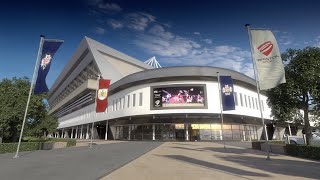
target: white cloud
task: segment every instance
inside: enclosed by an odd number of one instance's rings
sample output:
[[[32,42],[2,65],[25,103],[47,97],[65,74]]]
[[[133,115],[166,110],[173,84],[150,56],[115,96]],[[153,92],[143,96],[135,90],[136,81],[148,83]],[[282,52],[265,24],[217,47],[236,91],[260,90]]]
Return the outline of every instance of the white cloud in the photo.
[[[167,31],[165,31],[164,27],[163,27],[160,25],[155,25],[149,30],[149,34],[150,33],[153,35],[161,37],[165,39],[172,39],[174,37],[172,33]]]
[[[198,43],[189,39],[178,36],[173,36],[169,39],[165,39],[160,36],[150,35],[139,35],[138,39],[134,40],[134,43],[138,46],[142,48],[150,53],[166,57],[178,57],[185,56],[191,53],[192,50],[201,47]]]
[[[101,35],[105,34],[105,29],[98,27],[95,28],[95,33],[99,35]]]
[[[126,14],[124,18],[125,26],[126,26],[131,29],[139,31],[143,31],[147,28],[150,23],[154,22],[156,18],[153,16],[149,14],[145,13],[128,13],[130,14]]]
[[[122,24],[123,23],[113,19],[109,19],[107,22],[109,26],[110,26],[114,29],[119,29],[123,28],[124,25]]]
[[[122,11],[122,9],[118,4],[114,3],[103,2],[103,0],[89,0],[88,3],[92,8],[99,10],[103,12],[108,13],[112,12],[113,13]]]
[[[200,35],[200,32],[195,32],[192,34],[196,35]]]
[[[134,44],[141,48],[145,51],[151,54],[159,57],[160,61],[166,64],[175,66],[180,65],[187,65],[208,66],[221,67],[234,70],[245,74],[250,77],[254,76],[252,64],[250,60],[251,58],[250,52],[234,46],[224,45],[207,48],[202,46],[194,40],[174,34],[168,31],[162,26],[157,24],[152,27],[146,33],[137,35],[137,39],[134,40]],[[212,43],[212,39],[208,39],[208,44]]]
[[[118,12],[122,11],[122,9],[118,4],[112,3],[105,3],[101,2],[98,4],[98,8],[108,11],[111,11]]]
[[[212,40],[210,39],[203,39],[202,41],[208,44],[212,44]]]
[[[250,77],[254,78],[254,73],[252,64],[250,60],[251,56],[250,57],[250,52],[237,47],[224,45],[222,46],[218,46],[210,48],[203,48],[194,50],[190,53],[186,55],[179,57],[163,57],[159,58],[159,60],[168,64],[175,65],[190,65],[207,66],[220,67],[237,71],[242,73]]]

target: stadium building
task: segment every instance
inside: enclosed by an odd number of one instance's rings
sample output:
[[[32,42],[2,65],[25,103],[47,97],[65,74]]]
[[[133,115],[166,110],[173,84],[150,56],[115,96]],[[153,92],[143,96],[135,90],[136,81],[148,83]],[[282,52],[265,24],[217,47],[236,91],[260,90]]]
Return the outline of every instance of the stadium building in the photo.
[[[251,141],[263,138],[263,131],[257,97],[255,82],[252,78],[231,70],[213,67],[202,67],[196,66],[155,68],[127,55],[89,38],[85,37],[50,89],[49,97],[50,113],[57,117],[59,122],[58,131],[54,136],[59,137],[89,139],[91,135],[91,125],[94,120],[94,138],[98,139],[141,140],[180,140],[187,141],[222,140],[219,93],[217,79],[217,71],[221,75],[230,75],[234,82],[234,90],[236,109],[231,111],[223,111],[224,121],[223,132],[225,140]],[[97,85],[96,79],[99,74],[105,79],[111,79],[108,98],[108,109],[103,113],[95,114],[95,92]],[[271,111],[266,102],[266,97],[262,92],[261,97],[263,115],[266,120],[269,138],[281,139],[286,127],[277,127],[272,123],[270,115]]]

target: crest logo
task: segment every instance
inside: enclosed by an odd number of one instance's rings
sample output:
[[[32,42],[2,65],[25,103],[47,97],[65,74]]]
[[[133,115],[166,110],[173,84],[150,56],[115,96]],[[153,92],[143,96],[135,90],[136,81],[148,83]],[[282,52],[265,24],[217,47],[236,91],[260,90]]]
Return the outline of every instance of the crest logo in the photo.
[[[98,99],[101,100],[105,100],[107,98],[108,90],[109,89],[99,89],[98,92]]]
[[[43,70],[46,68],[46,67],[50,62],[52,58],[50,54],[46,54],[45,56],[41,61],[41,66]]]
[[[230,85],[225,85],[222,89],[223,94],[228,96],[229,94],[230,96],[233,91],[232,87],[228,86]]]
[[[273,49],[273,45],[271,41],[268,41],[260,45],[257,49],[266,56],[267,56],[271,53]]]

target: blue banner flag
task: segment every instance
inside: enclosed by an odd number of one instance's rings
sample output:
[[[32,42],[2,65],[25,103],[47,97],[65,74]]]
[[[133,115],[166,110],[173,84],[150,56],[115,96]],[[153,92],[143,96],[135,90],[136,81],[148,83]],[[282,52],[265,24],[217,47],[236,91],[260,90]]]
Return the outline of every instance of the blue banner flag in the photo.
[[[232,76],[220,76],[220,81],[221,95],[222,99],[223,111],[231,110],[235,110],[235,104],[233,90],[234,92],[233,85],[233,81],[231,77]]]
[[[41,54],[41,58],[40,63],[38,69],[38,74],[34,90],[34,94],[38,94],[48,92],[48,88],[46,82],[46,77],[49,71],[52,60],[53,57],[63,42],[62,40],[52,40],[44,39],[43,42]]]

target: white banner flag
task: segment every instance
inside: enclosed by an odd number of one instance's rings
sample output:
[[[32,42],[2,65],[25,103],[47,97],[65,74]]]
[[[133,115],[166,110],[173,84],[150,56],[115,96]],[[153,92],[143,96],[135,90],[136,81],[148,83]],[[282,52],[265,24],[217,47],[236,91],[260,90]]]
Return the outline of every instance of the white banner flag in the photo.
[[[255,61],[258,75],[259,84],[260,86],[260,90],[264,90],[273,88],[282,83],[286,82],[285,78],[285,74],[283,65],[280,52],[275,38],[273,34],[270,30],[262,30],[250,29],[253,53],[253,60]]]

